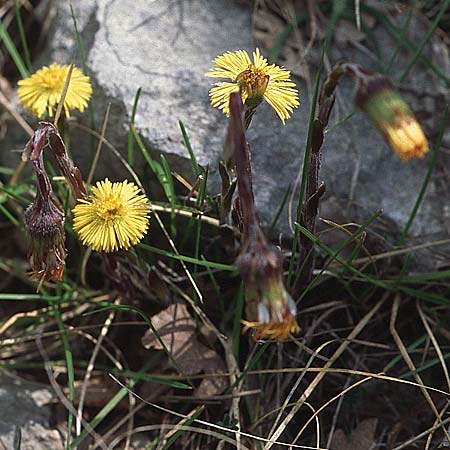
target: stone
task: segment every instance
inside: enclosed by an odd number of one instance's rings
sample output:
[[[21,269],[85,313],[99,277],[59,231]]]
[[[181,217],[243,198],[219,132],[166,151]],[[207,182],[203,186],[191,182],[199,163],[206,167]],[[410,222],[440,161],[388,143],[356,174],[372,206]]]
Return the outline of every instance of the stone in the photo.
[[[58,431],[51,428],[49,424],[50,416],[50,410],[48,403],[53,397],[52,393],[46,388],[37,384],[23,381],[12,381],[5,378],[1,379],[0,388],[0,449],[2,449],[1,444],[7,449],[12,449],[14,444],[14,438],[16,427],[20,427],[21,433],[21,450],[62,450],[64,447],[61,437]]]
[[[149,1],[143,0],[78,0],[73,7],[85,48],[90,75],[94,86],[93,106],[99,130],[108,102],[112,104],[112,114],[106,136],[125,156],[129,120],[136,91],[141,86],[142,92],[136,116],[136,127],[153,155],[165,154],[169,159],[172,169],[192,179],[192,172],[178,123],[181,119],[187,128],[198,162],[210,168],[211,192],[217,192],[218,182],[217,162],[220,158],[227,120],[225,116],[209,104],[208,91],[213,80],[203,76],[212,65],[212,58],[229,50],[254,49],[251,30],[251,10],[232,0]],[[340,85],[336,104],[331,116],[324,147],[321,175],[327,186],[327,193],[322,203],[321,216],[336,219],[335,211],[341,222],[354,221],[364,222],[378,210],[383,209],[382,219],[377,221],[388,231],[399,233],[407,223],[431,160],[431,153],[425,159],[403,163],[384,142],[380,135],[360,112],[341,123],[352,111],[353,83],[348,80]],[[272,222],[289,186],[294,186],[301,172],[310,110],[310,96],[304,82],[296,78],[300,93],[301,105],[284,127],[265,103],[258,109],[248,135],[252,150],[255,198],[263,220],[267,225]],[[443,82],[418,62],[401,86],[420,120],[425,118],[426,132],[436,138],[442,106]],[[442,191],[443,180],[434,175],[410,232],[411,236],[429,240],[447,235],[450,224]],[[80,63],[68,2],[58,2],[48,45],[39,60],[42,64],[75,62]],[[370,69],[383,69],[399,45],[378,23],[371,32],[379,44],[379,63],[372,53],[359,50],[361,45],[332,45],[331,62],[344,58]],[[96,176],[124,177],[123,166],[104,148]],[[413,43],[421,42],[427,30],[427,25],[413,16],[407,32]],[[397,79],[414,55],[400,50],[388,73]],[[289,209],[286,204],[275,229],[289,235]],[[312,49],[308,62],[314,74],[320,52],[319,47]],[[72,143],[74,154],[79,157],[86,152]],[[406,18],[405,14],[394,19],[402,24]],[[441,164],[448,163],[448,156],[442,155]],[[294,212],[296,208],[295,195],[290,208]]]

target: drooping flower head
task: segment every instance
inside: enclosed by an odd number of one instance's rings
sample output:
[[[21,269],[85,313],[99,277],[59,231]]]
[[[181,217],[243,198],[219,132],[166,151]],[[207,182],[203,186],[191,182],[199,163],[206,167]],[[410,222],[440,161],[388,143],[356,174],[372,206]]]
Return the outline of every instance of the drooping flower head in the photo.
[[[211,104],[221,110],[228,116],[230,115],[229,102],[230,93],[241,91],[243,101],[246,106],[255,107],[264,99],[266,100],[284,124],[295,108],[299,106],[298,92],[290,78],[290,71],[274,64],[270,65],[257,48],[253,53],[253,62],[245,50],[233,52],[227,52],[213,60],[215,67],[204,75],[206,76],[232,80],[219,82],[210,90]]]
[[[145,195],[139,193],[139,189],[134,183],[126,181],[112,183],[107,177],[104,181],[96,182],[96,186],[92,188],[92,194],[85,200],[80,198],[78,204],[73,208],[74,220],[73,226],[83,244],[90,246],[96,251],[111,252],[127,248],[138,243],[146,233],[148,226],[148,218],[150,211],[150,205]]]
[[[24,107],[41,119],[46,112],[50,118],[54,115],[57,106],[62,94],[67,75],[69,71],[69,65],[60,66],[54,62],[52,65],[43,67],[27,78],[19,81],[18,95],[20,101]],[[90,82],[89,77],[83,74],[80,69],[74,67],[64,102],[64,109],[66,117],[70,117],[70,111],[76,109],[82,112],[86,107],[92,94],[92,88]]]
[[[235,264],[240,268],[241,276],[244,282],[244,290],[247,320],[242,321],[244,327],[243,332],[253,328],[255,339],[264,338],[280,340],[286,339],[292,334],[298,333],[300,329],[296,319],[297,308],[295,303],[287,291],[283,283],[281,254],[275,247],[268,243],[259,227],[255,234],[247,237],[247,240]]]
[[[366,113],[371,121],[380,131],[387,142],[399,157],[404,160],[416,158],[422,158],[429,150],[428,142],[420,125],[406,102],[396,90],[389,79],[379,74],[368,74],[358,79],[359,83],[355,98],[355,103],[362,111]]]
[[[42,284],[45,280],[61,280],[64,270],[65,260],[67,253],[65,247],[64,218],[64,214],[61,208],[52,197],[52,190],[50,182],[44,168],[42,153],[39,158],[32,163],[36,173],[36,195],[32,205],[29,206],[25,212],[25,223],[30,239],[30,263],[32,270],[31,274],[32,278],[39,280],[37,291],[39,291]]]

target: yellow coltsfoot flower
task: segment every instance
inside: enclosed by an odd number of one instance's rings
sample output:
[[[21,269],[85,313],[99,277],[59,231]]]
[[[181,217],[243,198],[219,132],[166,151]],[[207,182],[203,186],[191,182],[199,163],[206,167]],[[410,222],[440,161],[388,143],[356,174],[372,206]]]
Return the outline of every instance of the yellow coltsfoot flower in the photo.
[[[358,87],[355,98],[355,103],[362,111],[366,113],[371,121],[380,131],[387,142],[395,152],[400,159],[405,160],[417,158],[423,158],[429,150],[428,141],[419,123],[408,105],[387,78],[379,74],[369,74],[360,78]]]
[[[127,249],[132,245],[137,244],[144,236],[148,228],[148,218],[151,208],[148,200],[145,195],[139,193],[139,189],[134,183],[126,181],[113,183],[108,178],[99,182],[92,189],[92,193],[87,200],[80,199],[78,204],[73,208],[74,220],[73,226],[83,244],[91,246],[94,251],[112,252],[121,249]]]
[[[257,48],[253,53],[253,63],[246,51],[227,52],[213,60],[215,67],[204,75],[210,77],[230,79],[230,82],[218,82],[210,91],[211,104],[221,110],[229,117],[230,112],[229,107],[229,98],[231,93],[238,92],[241,88],[243,102],[248,106],[255,107],[264,99],[266,100],[284,124],[286,119],[290,118],[293,109],[299,106],[298,95],[295,83],[290,80],[290,71],[274,64],[270,65]]]
[[[54,62],[51,66],[44,66],[29,77],[18,82],[19,87],[18,92],[19,99],[24,107],[40,118],[47,112],[48,116],[52,117],[61,98],[64,86],[69,69],[69,65],[60,66]],[[83,74],[80,69],[74,67],[72,72],[70,81],[64,102],[64,109],[66,117],[70,117],[70,110],[76,109],[82,112],[86,107],[92,94],[92,88],[90,82],[89,77]]]

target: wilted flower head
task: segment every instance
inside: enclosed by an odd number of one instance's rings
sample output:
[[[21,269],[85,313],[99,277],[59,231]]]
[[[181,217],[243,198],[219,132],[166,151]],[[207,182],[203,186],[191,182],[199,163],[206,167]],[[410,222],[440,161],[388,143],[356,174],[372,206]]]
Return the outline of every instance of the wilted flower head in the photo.
[[[387,142],[401,159],[406,160],[414,158],[421,158],[428,152],[429,148],[427,140],[420,125],[407,104],[393,86],[389,79],[379,74],[374,74],[360,78],[357,92],[355,98],[355,103],[362,111],[366,113],[375,126],[380,130]]]
[[[18,82],[18,94],[20,102],[29,110],[38,117],[42,117],[47,112],[48,116],[52,117],[61,98],[66,79],[70,66],[66,65],[61,66],[55,63],[50,66],[44,66],[29,77]],[[72,73],[64,102],[64,110],[67,117],[70,117],[70,110],[77,109],[82,112],[85,109],[92,94],[92,88],[90,82],[89,77],[83,74],[80,69],[74,67]]]
[[[145,195],[139,193],[139,188],[133,183],[126,181],[113,183],[107,178],[103,181],[97,182],[96,186],[92,188],[92,194],[85,200],[81,198],[73,210],[74,218],[73,226],[83,244],[89,245],[96,251],[112,252],[121,249],[127,249],[132,245],[137,244],[145,234],[148,227],[148,218],[150,211],[150,205]]]
[[[295,108],[299,106],[298,97],[298,92],[290,78],[290,72],[282,67],[276,66],[275,64],[269,65],[266,58],[262,57],[258,48],[253,53],[253,63],[246,51],[227,52],[213,60],[216,67],[206,73],[206,76],[231,80],[231,82],[219,82],[210,90],[211,104],[221,110],[228,116],[230,115],[229,103],[230,93],[241,91],[243,100],[246,106],[255,107],[264,99],[268,102],[284,124]]]
[[[246,306],[246,315],[248,320],[243,321],[245,331],[251,328],[255,329],[254,339],[263,338],[270,338],[280,340],[288,338],[290,334],[300,332],[296,317],[296,305],[283,285],[282,266],[282,258],[278,249],[268,243],[259,227],[253,236],[247,236],[247,242],[244,246],[236,262],[239,268],[244,284],[244,291]]]
[[[30,254],[30,262],[32,269],[32,277],[40,280],[38,291],[43,281],[48,280],[60,280],[62,277],[66,256],[64,226],[64,213],[51,198],[51,189],[46,175],[38,176],[37,185],[37,193],[34,201],[25,212],[25,222],[30,238],[31,249]]]

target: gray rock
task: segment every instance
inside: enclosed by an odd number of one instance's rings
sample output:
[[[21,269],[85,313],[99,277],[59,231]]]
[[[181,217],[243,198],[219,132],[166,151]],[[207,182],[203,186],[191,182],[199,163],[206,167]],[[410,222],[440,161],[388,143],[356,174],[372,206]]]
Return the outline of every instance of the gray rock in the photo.
[[[228,50],[253,49],[251,30],[251,11],[230,0],[149,1],[121,0],[79,0],[73,5],[88,57],[88,66],[94,86],[94,107],[99,127],[108,102],[112,102],[112,116],[106,137],[125,154],[127,127],[136,90],[141,87],[142,93],[136,118],[136,126],[150,149],[168,155],[172,168],[189,176],[191,172],[177,120],[185,122],[198,162],[211,168],[213,186],[217,186],[217,167],[227,121],[223,114],[209,105],[208,92],[213,80],[204,77],[214,57]],[[389,229],[398,232],[404,227],[412,210],[431,157],[405,164],[396,157],[360,112],[340,125],[334,126],[352,111],[353,83],[342,84],[326,137],[321,176],[327,185],[327,194],[322,206],[322,215],[338,210],[343,221],[366,220],[382,207]],[[293,185],[302,166],[310,107],[310,99],[302,81],[297,80],[302,105],[284,127],[266,104],[259,108],[249,133],[249,138],[253,151],[254,178],[256,201],[265,223],[271,222],[289,185]],[[440,110],[438,92],[443,92],[442,84],[418,63],[404,83],[418,115],[430,118],[428,132],[436,133],[439,123],[433,113]],[[422,205],[411,229],[411,235],[427,239],[447,235],[448,220],[437,177],[433,177]],[[72,27],[68,2],[57,2],[57,11],[48,48],[41,59],[43,63],[78,61],[78,51]],[[360,63],[367,68],[381,70],[373,55],[360,51],[357,46],[342,46],[331,54],[332,62],[344,58]],[[387,62],[398,46],[384,29],[378,27],[372,31],[379,43],[380,61]],[[117,161],[104,149],[97,175],[119,176]],[[389,73],[398,78],[413,56],[400,51]],[[420,42],[427,30],[426,25],[413,18],[408,33],[414,42]],[[285,207],[277,228],[285,233],[288,229],[288,211]],[[317,62],[318,49],[312,52],[312,68]]]
[[[64,447],[61,437],[58,431],[50,428],[49,424],[50,412],[49,407],[46,406],[52,397],[52,393],[46,388],[33,383],[23,382],[13,382],[2,378],[0,386],[0,450],[2,444],[5,449],[13,449],[15,431],[16,427],[20,427],[22,437],[21,442],[21,450],[62,450]]]

